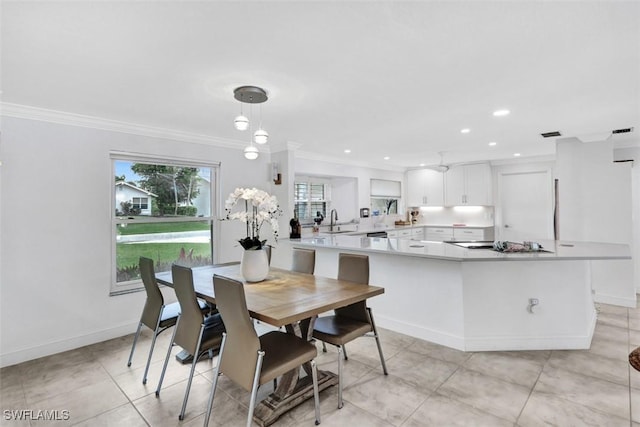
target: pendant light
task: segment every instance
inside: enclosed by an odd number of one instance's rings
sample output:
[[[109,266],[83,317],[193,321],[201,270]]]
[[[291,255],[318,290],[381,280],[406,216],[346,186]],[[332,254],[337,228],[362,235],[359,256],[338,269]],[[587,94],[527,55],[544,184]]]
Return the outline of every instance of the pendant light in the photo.
[[[267,143],[269,134],[262,128],[262,107],[260,104],[260,120],[259,127],[254,134],[254,139],[253,139],[256,144],[263,144]]]
[[[260,104],[266,101],[268,98],[266,91],[260,87],[254,86],[242,86],[234,89],[234,98],[241,102],[241,114],[234,121],[235,128],[243,131],[251,128],[249,119],[242,114],[242,103],[249,103],[251,108],[251,104]],[[245,159],[254,160],[258,158],[259,150],[253,145],[253,141],[257,144],[265,144],[268,139],[268,134],[262,127],[262,107],[260,110],[260,123],[258,128],[250,141],[250,145],[245,148],[244,151]]]

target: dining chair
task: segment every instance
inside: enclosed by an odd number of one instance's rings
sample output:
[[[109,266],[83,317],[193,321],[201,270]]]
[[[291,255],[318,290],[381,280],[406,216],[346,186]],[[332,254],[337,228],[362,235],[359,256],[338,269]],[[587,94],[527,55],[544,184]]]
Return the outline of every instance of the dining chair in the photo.
[[[182,407],[178,418],[183,421],[196,363],[207,351],[212,358],[214,349],[220,348],[224,327],[219,312],[206,318],[199,307],[193,284],[193,276],[191,268],[181,266],[173,264],[172,269],[173,284],[180,307],[180,312],[166,356],[155,396],[159,397],[161,387],[173,346],[177,345],[193,355],[193,359],[186,388]]]
[[[339,379],[338,396],[338,409],[343,407],[342,391],[343,387],[343,365],[342,358],[348,359],[345,344],[361,336],[371,336],[375,338],[384,375],[388,374],[379,337],[371,309],[366,305],[366,301],[360,301],[350,305],[335,309],[333,315],[320,317],[316,319],[313,332],[313,337],[323,342],[323,350],[326,351],[326,343],[336,346],[338,350],[338,375]],[[369,256],[363,255],[339,253],[338,279],[362,284],[369,284]]]
[[[214,274],[213,280],[216,303],[226,327],[223,338],[217,365],[214,372],[212,386],[208,402],[204,425],[208,425],[213,405],[219,374],[223,374],[250,393],[250,401],[247,420],[247,427],[251,425],[256,402],[257,391],[260,386],[308,362],[311,366],[315,404],[316,426],[320,423],[318,378],[315,360],[317,349],[313,344],[292,334],[276,331],[271,331],[259,337],[252,324],[247,307],[243,284],[238,281]]]
[[[180,309],[179,303],[176,302],[165,305],[163,295],[159,288],[155,277],[154,264],[153,260],[144,257],[140,257],[139,262],[139,268],[141,277],[146,293],[146,300],[138,326],[135,335],[127,365],[130,367],[138,339],[143,325],[147,327],[153,331],[153,336],[143,377],[142,383],[146,385],[149,367],[156,341],[158,335],[176,324]],[[201,310],[206,311],[210,310],[205,303],[201,302],[199,304]]]
[[[292,266],[291,270],[297,272],[309,274],[313,274],[315,269],[315,250],[311,249],[293,248],[292,262]]]

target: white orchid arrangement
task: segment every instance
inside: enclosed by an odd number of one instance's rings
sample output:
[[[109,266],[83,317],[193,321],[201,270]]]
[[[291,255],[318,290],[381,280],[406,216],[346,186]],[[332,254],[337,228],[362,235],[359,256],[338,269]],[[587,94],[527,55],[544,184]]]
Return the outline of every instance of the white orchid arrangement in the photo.
[[[264,222],[269,222],[274,236],[275,241],[277,241],[279,227],[277,219],[282,213],[278,204],[277,198],[262,190],[255,188],[236,188],[234,192],[230,194],[225,203],[225,210],[227,214],[225,219],[230,220],[239,220],[246,223],[246,237],[238,241],[245,250],[259,250],[266,244],[266,240],[260,240],[259,233]],[[244,209],[233,213],[233,209],[239,204],[244,205]]]

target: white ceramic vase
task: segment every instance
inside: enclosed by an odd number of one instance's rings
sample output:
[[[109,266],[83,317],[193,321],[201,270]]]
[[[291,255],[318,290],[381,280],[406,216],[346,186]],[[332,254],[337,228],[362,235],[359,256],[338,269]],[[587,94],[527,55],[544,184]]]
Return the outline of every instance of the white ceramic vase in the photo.
[[[269,272],[269,263],[266,250],[264,248],[259,250],[244,250],[241,262],[241,271],[244,278],[247,282],[259,282],[265,280]]]

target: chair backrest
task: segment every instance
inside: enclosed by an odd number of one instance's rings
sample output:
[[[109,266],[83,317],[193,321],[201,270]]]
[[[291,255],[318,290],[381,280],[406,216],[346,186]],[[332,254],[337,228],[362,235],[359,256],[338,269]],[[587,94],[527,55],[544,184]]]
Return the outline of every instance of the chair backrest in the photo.
[[[248,312],[243,284],[241,282],[214,274],[213,281],[216,304],[226,328],[226,337],[224,351],[221,362],[220,371],[246,390],[251,392],[260,345],[260,342]]]
[[[315,266],[315,250],[298,248],[293,248],[292,266],[291,270],[297,272],[310,274],[314,274]]]
[[[197,301],[193,283],[193,276],[191,268],[181,266],[173,264],[172,267],[172,277],[175,291],[180,307],[180,316],[175,335],[174,342],[194,356],[200,340],[200,331],[204,321],[204,316]]]
[[[364,255],[340,253],[339,257],[338,274],[337,279],[368,285],[369,281],[369,257]],[[366,308],[366,301],[359,301],[348,306],[339,308],[335,310],[336,315],[351,318],[355,320],[371,323]]]
[[[164,299],[162,293],[159,288],[155,277],[154,264],[153,260],[144,257],[140,257],[139,262],[139,267],[140,273],[145,289],[147,297],[141,318],[141,322],[154,331],[164,303]]]

